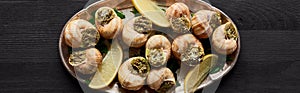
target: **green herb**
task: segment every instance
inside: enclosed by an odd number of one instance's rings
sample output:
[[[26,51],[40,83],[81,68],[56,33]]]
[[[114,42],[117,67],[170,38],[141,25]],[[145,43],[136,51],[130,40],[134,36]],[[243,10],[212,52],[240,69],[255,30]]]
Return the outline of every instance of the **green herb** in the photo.
[[[227,56],[226,61],[226,62],[229,61],[233,61],[233,58],[229,56]]]
[[[70,47],[68,47],[68,50],[69,54],[72,54],[73,49]]]
[[[88,84],[92,81],[90,80],[85,80],[85,83]]]
[[[108,50],[108,48],[106,47],[101,47],[100,50],[101,53],[106,54],[107,54]]]
[[[103,57],[104,56],[108,53],[109,49],[109,47],[105,44],[105,40],[99,40],[98,44],[96,46],[97,50],[98,48],[101,53]]]
[[[134,14],[135,14],[139,13],[135,7],[134,8],[133,6],[132,11],[129,12],[132,12]]]
[[[191,17],[195,16],[194,15],[194,13],[191,13]]]
[[[212,66],[212,67],[209,73],[212,74],[219,72],[221,69],[222,71],[222,69],[226,63],[226,62],[224,61],[229,59],[228,56],[218,56],[218,61],[214,61],[217,62],[213,65]],[[226,59],[224,58],[227,57]],[[231,60],[231,59],[230,58],[230,60]]]
[[[209,73],[212,74],[219,72],[221,69],[221,67],[215,67],[211,69]]]
[[[117,15],[118,16],[122,19],[125,19],[125,16],[122,12],[118,11],[115,7],[114,10]]]
[[[92,16],[90,20],[88,20],[89,22],[95,25],[95,15],[96,11],[95,11],[91,13]]]
[[[133,6],[132,11],[129,11],[135,15],[135,17],[138,16],[142,15],[137,11],[138,10],[134,7]]]
[[[181,86],[181,85],[177,79],[175,82],[176,83],[176,87]]]
[[[211,50],[212,52],[211,48],[205,48],[204,52],[205,50],[205,54],[211,54]]]
[[[176,72],[180,67],[180,65],[176,63],[178,62],[176,60],[172,58],[172,60],[171,58],[167,64],[167,66],[173,73],[177,73]]]
[[[167,11],[164,9],[160,9],[165,12]]]

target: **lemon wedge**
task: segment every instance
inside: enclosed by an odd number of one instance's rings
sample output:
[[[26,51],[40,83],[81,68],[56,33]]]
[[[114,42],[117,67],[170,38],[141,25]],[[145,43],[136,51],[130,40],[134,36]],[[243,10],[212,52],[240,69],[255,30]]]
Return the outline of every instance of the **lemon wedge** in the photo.
[[[196,67],[191,70],[186,76],[184,82],[184,89],[185,93],[191,93],[195,92],[197,88],[206,78],[207,77],[210,70],[213,64],[217,62],[218,56],[214,54],[208,54],[203,57],[203,62],[199,63],[201,64],[196,65]]]
[[[132,2],[134,6],[141,14],[149,19],[155,24],[162,27],[169,27],[170,25],[170,24],[167,19],[165,15],[165,12],[155,3],[150,0],[132,0]]]
[[[101,65],[99,65],[97,72],[96,72],[88,86],[93,89],[100,89],[106,87],[112,82],[115,77],[120,66],[122,62],[123,56],[122,48],[120,46],[117,42],[118,41],[113,41],[113,42],[110,49],[107,54],[104,58]]]

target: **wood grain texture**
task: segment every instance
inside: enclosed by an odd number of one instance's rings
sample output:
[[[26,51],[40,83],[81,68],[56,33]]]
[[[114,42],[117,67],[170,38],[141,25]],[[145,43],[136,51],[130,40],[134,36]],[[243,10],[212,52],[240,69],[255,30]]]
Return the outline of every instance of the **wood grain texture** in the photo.
[[[300,26],[300,0],[211,0],[212,4],[223,11],[237,23],[241,37],[241,52],[237,64],[230,73],[224,77],[217,92],[220,93],[259,93],[263,92],[272,93],[300,93],[300,58],[298,53],[300,52]],[[59,36],[64,25],[67,20],[83,7],[88,0],[54,0],[50,1],[44,0],[0,0],[0,76],[0,93],[33,93],[37,92],[48,93],[83,93],[78,83],[64,68],[59,56],[58,49],[58,42]]]
[[[300,1],[298,0],[287,0],[283,1],[279,0],[210,0],[212,5],[220,9],[233,19],[237,25],[239,29],[248,30],[294,30],[299,29],[300,21],[300,8],[299,10],[300,5]]]

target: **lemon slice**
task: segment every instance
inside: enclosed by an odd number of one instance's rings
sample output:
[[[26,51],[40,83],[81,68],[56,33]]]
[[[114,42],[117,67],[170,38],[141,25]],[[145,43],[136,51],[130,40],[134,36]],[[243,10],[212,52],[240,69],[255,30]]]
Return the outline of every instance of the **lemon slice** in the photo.
[[[185,93],[194,93],[192,92],[196,91],[197,87],[205,80],[210,70],[210,69],[215,62],[216,64],[216,62],[218,58],[218,56],[214,54],[208,54],[203,57],[203,62],[199,63],[201,64],[196,65],[196,67],[189,72],[185,78],[184,83],[184,89]]]
[[[110,49],[107,54],[103,60],[101,65],[99,65],[98,69],[94,76],[89,84],[89,87],[93,89],[100,89],[106,87],[112,82],[116,75],[120,65],[121,65],[123,57],[123,53],[121,48],[119,44],[115,41],[116,42],[113,42]]]
[[[169,27],[170,25],[170,24],[167,19],[165,15],[165,12],[158,6],[153,2],[150,0],[132,0],[132,2],[134,6],[141,14],[149,19],[155,24],[162,27]]]

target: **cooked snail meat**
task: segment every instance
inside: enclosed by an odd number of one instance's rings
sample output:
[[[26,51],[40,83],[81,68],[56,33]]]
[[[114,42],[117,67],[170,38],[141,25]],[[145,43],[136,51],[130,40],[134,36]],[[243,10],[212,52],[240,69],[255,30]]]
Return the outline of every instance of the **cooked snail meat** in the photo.
[[[133,68],[137,73],[135,73],[143,76],[147,75],[148,71],[149,73],[150,68],[148,62],[147,63],[146,59],[142,58],[134,58],[131,62],[131,64]]]
[[[113,39],[118,32],[119,31],[121,30],[122,26],[122,19],[118,17],[112,8],[108,7],[102,7],[98,9],[95,14],[95,23],[97,28],[101,35],[102,36],[107,39]]]
[[[189,45],[186,50],[181,56],[181,58],[180,56],[181,61],[187,62],[185,61],[195,60],[199,60],[203,55],[202,51],[203,52],[200,47],[191,45]]]
[[[190,20],[185,17],[181,17],[177,18],[172,18],[170,19],[171,23],[171,25],[174,31],[178,33],[185,33],[189,32],[190,26],[191,26],[190,21]]]
[[[151,33],[150,33],[152,29],[152,22],[148,19],[146,17],[140,16],[138,17],[136,17],[130,20],[124,27],[122,34],[123,41],[129,46],[131,47],[135,47],[137,48],[143,46],[146,42],[148,38]]]
[[[77,71],[83,74],[91,74],[95,72],[96,72],[96,71],[98,67],[98,65],[102,63],[102,56],[99,50],[95,48],[90,48],[90,49],[78,51],[73,51],[69,58],[69,61],[70,65],[74,66],[75,71]]]
[[[150,88],[155,90],[160,93],[164,93],[166,92],[174,86],[176,85],[174,76],[171,70],[165,67],[157,69],[155,69],[151,70],[147,78],[147,83]]]
[[[146,56],[149,61],[149,63],[153,66],[160,66],[164,64],[166,59],[166,55],[163,53],[163,49],[150,49],[149,49],[147,54],[146,52]]]
[[[152,22],[148,19],[145,17],[140,17],[139,19],[135,20],[134,25],[134,29],[136,32],[143,33],[149,33],[147,32],[151,31],[152,27]]]
[[[146,57],[151,65],[157,67],[161,66],[166,64],[171,55],[171,44],[167,38],[165,36],[161,35],[155,35],[151,37],[150,37],[146,44]]]
[[[84,51],[73,51],[71,55],[70,53],[69,62],[69,64],[73,66],[77,66],[83,63],[84,63],[85,57],[86,59],[86,52]]]
[[[93,25],[87,21],[82,19],[76,19],[78,20],[74,20],[67,24],[67,25],[64,32],[64,37],[67,45],[73,48],[85,48],[93,46],[95,46],[100,38],[100,34],[99,33]]]
[[[214,11],[206,10],[201,10],[194,14],[194,16],[192,18],[192,31],[194,35],[198,38],[206,38],[210,37],[214,29],[216,29],[220,24],[221,26],[221,17],[220,13]]]
[[[100,37],[98,32],[94,29],[89,28],[91,29],[86,29],[86,30],[81,32],[82,36],[82,42],[83,40],[82,45],[84,47],[95,46],[98,41]]]
[[[222,25],[217,28],[216,29],[213,34],[212,40],[212,44],[214,48],[218,53],[228,55],[233,53],[237,48],[237,43],[238,35],[236,29],[232,23],[228,22],[227,23]]]
[[[146,77],[150,71],[150,66],[146,59],[142,57],[132,57],[125,61],[120,67],[118,73],[118,79],[123,88],[130,90],[138,90],[144,85]]]
[[[195,65],[199,63],[200,63],[201,59],[204,55],[204,50],[201,42],[197,39],[191,34],[184,34],[186,35],[179,36],[176,38],[174,40],[172,44],[172,50],[175,57],[179,59],[183,62],[188,64],[189,65]]]
[[[109,8],[100,8],[100,9],[97,13],[96,11],[96,15],[98,15],[97,19],[97,23],[98,23],[103,26],[106,24],[108,24],[116,15],[113,10],[112,10]]]
[[[225,34],[225,39],[230,39],[237,40],[238,36],[237,37],[237,33],[232,24],[230,24],[226,27],[229,27],[224,29],[226,29]]]

